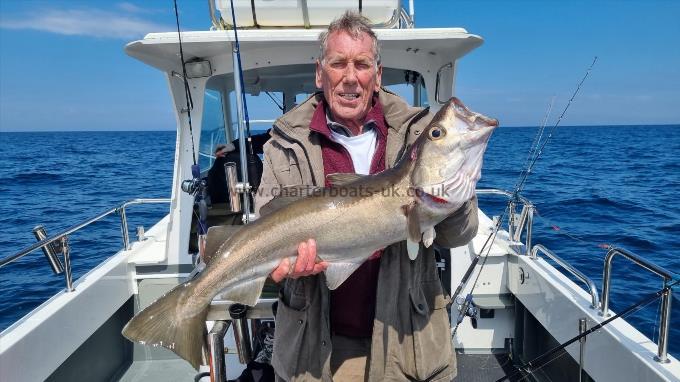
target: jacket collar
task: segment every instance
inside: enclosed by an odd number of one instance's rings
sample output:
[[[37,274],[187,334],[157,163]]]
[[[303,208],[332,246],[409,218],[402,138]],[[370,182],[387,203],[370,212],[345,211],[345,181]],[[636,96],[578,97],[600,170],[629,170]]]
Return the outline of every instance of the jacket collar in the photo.
[[[328,110],[326,102],[319,102],[315,110],[310,123],[309,129],[331,139],[331,129],[341,134],[351,136],[351,133],[348,128],[338,123],[331,121],[328,115]],[[374,104],[369,111],[365,119],[364,127],[365,131],[368,129],[376,129],[377,132],[384,137],[387,136],[387,129],[381,104],[375,96]],[[331,126],[332,124],[336,126]]]
[[[423,114],[423,109],[410,106],[398,96],[385,88],[382,88],[378,93],[378,100],[382,107],[383,114],[387,123],[388,130],[405,135],[413,119]],[[318,104],[323,101],[323,92],[317,92],[287,113],[277,119],[275,123],[286,135],[297,140],[306,140],[305,136],[309,135],[310,131],[309,127]]]

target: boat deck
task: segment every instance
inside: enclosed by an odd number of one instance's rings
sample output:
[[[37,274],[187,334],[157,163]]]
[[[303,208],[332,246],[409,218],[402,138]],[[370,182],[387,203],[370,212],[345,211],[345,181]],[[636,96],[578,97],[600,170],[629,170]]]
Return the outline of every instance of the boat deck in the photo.
[[[517,370],[507,355],[503,354],[462,354],[457,354],[458,376],[452,381],[479,382],[493,382],[502,377],[514,374]],[[171,360],[134,361],[123,374],[119,377],[118,381],[125,382],[152,381],[192,381],[198,373],[184,360],[175,359]],[[237,370],[246,367],[235,362],[228,365],[229,373],[228,378],[234,378],[241,373]],[[519,374],[508,381],[520,381],[523,375]]]
[[[509,376],[514,374],[518,371],[513,365],[512,361],[507,354],[473,354],[457,353],[457,361],[458,375],[452,380],[458,382],[484,382],[495,381],[505,376]],[[524,375],[519,373],[512,378],[508,379],[510,381],[520,381]]]
[[[179,359],[171,360],[136,361],[134,361],[117,380],[123,382],[160,381],[193,381],[198,372],[191,367],[186,361]]]

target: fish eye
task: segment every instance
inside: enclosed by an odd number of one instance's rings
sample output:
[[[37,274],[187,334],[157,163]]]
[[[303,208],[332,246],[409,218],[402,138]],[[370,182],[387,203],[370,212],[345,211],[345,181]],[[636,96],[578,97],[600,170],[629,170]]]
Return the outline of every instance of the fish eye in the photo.
[[[431,140],[436,140],[441,138],[445,136],[446,134],[446,130],[440,127],[436,126],[432,128],[431,128],[429,132],[429,136]]]

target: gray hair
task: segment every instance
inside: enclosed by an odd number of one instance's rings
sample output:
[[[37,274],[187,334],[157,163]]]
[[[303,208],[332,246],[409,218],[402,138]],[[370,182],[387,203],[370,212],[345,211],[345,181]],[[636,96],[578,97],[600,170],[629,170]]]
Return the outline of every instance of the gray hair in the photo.
[[[329,26],[327,31],[322,32],[319,36],[320,48],[320,54],[319,61],[323,63],[324,60],[328,42],[328,37],[332,34],[338,32],[345,32],[356,39],[360,38],[361,34],[364,33],[368,35],[373,41],[373,52],[376,62],[376,66],[380,64],[380,48],[377,37],[371,27],[370,20],[359,13],[348,9],[340,18],[333,20]]]

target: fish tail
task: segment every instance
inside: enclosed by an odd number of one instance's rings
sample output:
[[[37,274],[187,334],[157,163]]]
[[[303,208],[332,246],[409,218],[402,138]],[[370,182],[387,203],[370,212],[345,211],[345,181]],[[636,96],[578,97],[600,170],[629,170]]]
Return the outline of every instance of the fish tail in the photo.
[[[129,340],[152,346],[162,346],[172,351],[182,358],[191,363],[194,368],[198,370],[202,362],[202,349],[205,344],[206,332],[205,322],[207,315],[209,303],[199,309],[189,307],[195,304],[190,304],[191,288],[189,283],[182,283],[158,299],[131,319],[123,329],[122,334]]]

